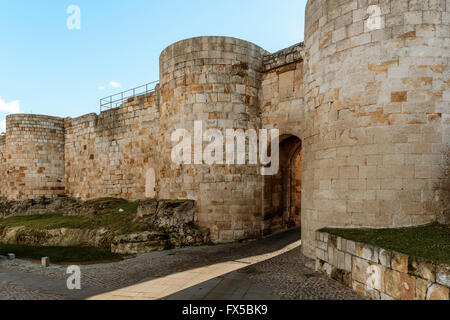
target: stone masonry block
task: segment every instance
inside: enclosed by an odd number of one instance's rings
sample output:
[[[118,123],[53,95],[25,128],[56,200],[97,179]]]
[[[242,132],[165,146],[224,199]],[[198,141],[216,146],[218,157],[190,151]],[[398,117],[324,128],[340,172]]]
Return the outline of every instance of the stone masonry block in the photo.
[[[391,266],[393,270],[404,273],[407,273],[408,271],[408,262],[409,258],[407,255],[396,252],[392,252],[391,262]]]
[[[437,266],[436,277],[436,282],[439,284],[450,288],[450,266],[444,264],[440,264]]]
[[[421,258],[411,257],[409,257],[408,272],[410,274],[415,276],[420,277],[431,282],[435,282],[436,280],[436,267],[434,263]]]

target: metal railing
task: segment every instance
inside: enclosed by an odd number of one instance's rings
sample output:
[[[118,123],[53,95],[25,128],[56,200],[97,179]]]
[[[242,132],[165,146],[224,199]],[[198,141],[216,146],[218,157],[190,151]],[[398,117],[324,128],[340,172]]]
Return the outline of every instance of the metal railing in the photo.
[[[123,103],[129,99],[137,96],[141,96],[150,94],[155,92],[155,88],[159,81],[155,81],[150,83],[116,94],[100,99],[100,112],[120,107]]]

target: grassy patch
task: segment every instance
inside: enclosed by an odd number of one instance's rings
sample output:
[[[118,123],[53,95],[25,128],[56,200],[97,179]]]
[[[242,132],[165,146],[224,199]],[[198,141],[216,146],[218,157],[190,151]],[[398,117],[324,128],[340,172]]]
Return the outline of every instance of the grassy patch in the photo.
[[[75,229],[80,228],[88,222],[89,218],[82,216],[64,216],[61,214],[47,214],[45,215],[36,215],[28,216],[12,217],[0,220],[0,225],[6,227],[16,227],[20,226],[31,227],[37,229],[46,229],[69,228],[73,228]]]
[[[122,260],[126,256],[112,253],[106,250],[92,247],[41,247],[17,245],[6,245],[0,244],[0,255],[6,255],[9,253],[15,253],[16,257],[20,259],[26,259],[39,260],[43,257],[50,257],[50,263],[81,263],[92,262],[115,261]]]
[[[436,262],[450,264],[450,227],[435,223],[426,226],[395,229],[332,229],[328,228],[321,230],[344,238],[350,240],[373,245],[386,249],[392,250],[413,256],[424,258]]]
[[[96,209],[94,214],[83,216],[66,216],[61,213],[28,216],[12,217],[4,219],[0,219],[0,232],[2,228],[22,226],[35,229],[41,229],[45,230],[62,228],[79,229],[93,229],[106,228],[118,235],[147,230],[151,227],[141,223],[134,222],[136,215],[138,206],[138,202],[131,202],[121,199],[105,198],[87,202],[88,207],[90,205]],[[124,212],[118,212],[121,208]]]

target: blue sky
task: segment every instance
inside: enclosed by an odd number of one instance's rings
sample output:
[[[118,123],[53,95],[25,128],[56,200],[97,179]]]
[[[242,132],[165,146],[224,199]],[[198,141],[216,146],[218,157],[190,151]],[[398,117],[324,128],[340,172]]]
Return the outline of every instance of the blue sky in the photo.
[[[253,42],[273,52],[303,41],[305,0],[132,0],[68,0],[0,0],[0,120],[0,131],[4,131],[4,118],[9,113],[28,113],[75,117],[88,113],[99,111],[99,99],[158,79],[159,69],[159,55],[165,47],[179,40],[196,36],[215,35],[233,36]],[[77,5],[81,11],[81,30],[68,30],[66,22],[71,15],[66,12],[69,5]]]

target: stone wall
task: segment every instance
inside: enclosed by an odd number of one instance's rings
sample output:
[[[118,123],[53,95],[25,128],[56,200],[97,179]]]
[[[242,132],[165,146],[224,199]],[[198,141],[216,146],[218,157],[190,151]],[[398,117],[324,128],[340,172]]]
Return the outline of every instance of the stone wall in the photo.
[[[316,270],[321,272],[350,287],[371,299],[378,300],[449,300],[450,288],[450,265],[436,263],[389,250],[348,240],[319,230],[316,234]]]
[[[8,183],[0,188],[1,195],[14,199],[64,194],[85,199],[108,196],[135,199],[150,197],[196,200],[198,224],[210,228],[213,242],[225,242],[256,237],[266,232],[283,229],[286,222],[301,220],[304,254],[314,258],[316,230],[326,226],[347,227],[394,227],[424,224],[435,219],[443,209],[434,188],[440,181],[446,145],[450,144],[449,69],[449,0],[334,0],[309,0],[306,9],[305,45],[299,44],[272,54],[247,41],[225,37],[201,37],[180,41],[166,48],[160,56],[160,88],[152,96],[133,99],[120,108],[72,119],[17,115],[8,117],[6,143],[0,142],[0,177]],[[260,176],[260,165],[202,164],[202,151],[212,141],[194,141],[194,121],[202,121],[201,137],[210,128],[225,135],[226,129],[280,129],[280,144],[292,138],[295,143],[285,145],[282,171],[270,178]],[[172,133],[182,128],[191,134],[192,161],[200,160],[200,164],[178,164],[172,161]],[[370,31],[367,23],[369,5],[378,5],[380,26]],[[145,178],[154,176],[157,190],[145,190],[151,183]],[[269,218],[274,211],[281,219]]]
[[[280,132],[280,170],[276,175],[263,177],[263,205],[264,225],[263,229],[264,235],[284,230],[290,226],[300,225],[301,215],[301,186],[302,176],[301,153],[298,149],[301,145],[302,130],[304,126],[303,121],[303,61],[304,47],[301,43],[264,57],[264,70],[259,98],[262,128],[277,128]]]
[[[0,184],[0,196],[2,196],[6,195],[7,186],[6,179],[6,159],[7,155],[6,148],[6,134],[1,134],[0,137],[0,179],[3,183]]]
[[[387,1],[383,0],[309,0],[306,10],[304,80],[305,118],[306,124],[303,140],[304,192],[302,204],[304,252],[309,256],[314,256],[314,231],[326,226],[349,226],[394,227],[418,225],[433,221],[442,210],[433,189],[441,174],[444,147],[450,143],[449,36],[449,22],[450,2],[443,0],[416,1],[406,0]],[[367,23],[369,5],[378,5],[381,11],[379,29],[370,30]]]
[[[203,148],[195,151],[194,142],[194,121],[203,121],[203,134],[209,129],[219,130],[224,137],[227,129],[260,129],[258,96],[261,84],[263,64],[263,57],[267,52],[254,44],[238,39],[223,37],[201,37],[182,41],[170,46],[163,51],[160,58],[161,112],[162,139],[159,146],[161,159],[160,181],[161,189],[159,196],[163,198],[187,198],[196,200],[198,204],[198,220],[201,225],[210,228],[213,241],[226,242],[259,236],[261,232],[261,184],[260,167],[254,166],[225,164],[225,158],[213,165],[202,164],[180,165],[173,163],[171,156],[173,145],[171,135],[178,129],[187,130],[192,136],[192,164],[197,157],[202,162],[202,149],[212,141],[203,142]],[[202,141],[202,132],[198,133]]]
[[[151,167],[157,172],[158,164],[157,149],[159,130],[158,91],[156,93],[131,99],[119,108],[106,111],[99,115],[91,114],[73,119],[69,118],[65,119],[65,166],[66,195],[83,199],[90,199],[104,197],[115,197],[135,200],[140,199],[145,199],[145,184],[146,173]]]
[[[303,60],[304,48],[302,43],[278,52],[264,57],[264,70],[259,98],[261,120],[263,128],[278,128],[280,131],[280,135],[294,135],[301,138],[304,126],[303,119],[304,119],[303,112],[304,108],[303,103]]]
[[[54,197],[60,194],[64,194],[64,174],[65,170],[64,163],[64,120],[61,118],[38,115],[34,115],[14,114],[7,117],[7,132],[5,145],[0,147],[3,152],[2,174],[4,187],[2,189],[2,194],[8,198],[14,200],[19,200],[33,198],[38,198],[43,196]]]

